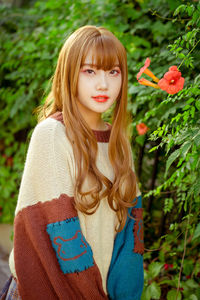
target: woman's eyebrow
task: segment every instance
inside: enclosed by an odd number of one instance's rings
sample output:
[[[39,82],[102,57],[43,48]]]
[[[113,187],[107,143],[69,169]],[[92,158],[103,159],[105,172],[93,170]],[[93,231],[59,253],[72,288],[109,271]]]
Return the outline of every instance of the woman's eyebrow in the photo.
[[[87,66],[96,67],[98,65],[87,63],[82,65],[83,66]]]
[[[87,64],[83,64],[82,67],[87,66],[93,67],[97,67],[97,65],[95,64],[85,63]],[[119,67],[119,64],[117,64],[112,67]]]

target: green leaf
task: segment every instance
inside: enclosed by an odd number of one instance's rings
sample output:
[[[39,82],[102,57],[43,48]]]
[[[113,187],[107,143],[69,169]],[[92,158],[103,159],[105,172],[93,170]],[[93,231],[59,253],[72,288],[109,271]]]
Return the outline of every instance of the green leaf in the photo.
[[[186,57],[184,53],[179,53],[178,56],[179,58],[184,59]]]
[[[200,237],[200,223],[199,223],[196,228],[193,236],[192,241],[197,238]]]
[[[185,102],[188,104],[190,104],[196,100],[192,97]]]
[[[138,144],[142,146],[144,145],[145,138],[145,134],[143,135],[137,136],[136,139],[135,139]]]
[[[192,106],[190,112],[192,119],[194,119],[195,112],[195,108],[196,107]]]
[[[149,153],[154,151],[159,147],[156,146],[152,148],[149,150]]]
[[[31,42],[27,42],[24,46],[24,51],[27,52],[32,52],[36,50],[37,50],[37,45],[35,43]]]
[[[183,106],[183,110],[187,110],[191,108],[191,106],[189,104],[184,107]]]
[[[143,291],[141,300],[151,300],[151,295],[150,286],[149,286],[145,289],[143,290],[145,291]]]
[[[200,145],[200,134],[199,134],[195,136],[194,141],[197,147]]]
[[[151,299],[160,299],[161,293],[161,289],[159,285],[155,282],[154,282],[152,283],[151,283],[149,287],[147,288],[149,288],[149,292],[150,292]]]
[[[186,283],[189,288],[194,290],[198,288],[199,286],[200,285],[196,282],[194,282],[196,281],[192,279],[188,279],[186,282]]]
[[[192,20],[193,24],[198,20],[199,16],[199,12],[195,11],[192,17]]]
[[[198,300],[197,296],[194,294],[193,294],[189,296],[188,300]]]
[[[197,197],[200,193],[200,181],[197,181],[194,185],[193,190],[194,188],[194,196]]]
[[[186,5],[180,5],[175,11],[173,15],[175,16],[181,12],[184,12],[187,7]]]
[[[178,149],[174,151],[169,157],[166,163],[166,169],[165,173],[166,173],[171,165],[180,155],[180,149]]]
[[[168,284],[166,285],[170,286],[174,287],[175,286],[175,282],[173,280],[165,279],[159,282],[160,285]]]
[[[158,276],[158,275],[160,272],[163,266],[163,263],[155,262],[154,262],[150,264],[149,267],[149,273],[150,273],[149,275],[153,278],[157,276]]]
[[[173,290],[170,290],[167,294],[167,300],[176,300],[174,299],[179,300],[181,300],[182,299],[180,291],[178,292],[178,296],[176,299],[177,292],[174,288]]]
[[[173,207],[173,205],[174,203],[172,198],[166,198],[164,204],[164,211],[165,215],[166,213],[171,211]]]
[[[189,16],[191,16],[194,11],[194,7],[195,6],[191,5],[187,7],[187,11]]]
[[[149,293],[147,296],[147,288],[144,287],[141,297],[141,299],[139,300],[150,300],[151,299]]]
[[[200,299],[200,287],[196,289],[195,291],[196,297],[197,295],[198,300]]]
[[[187,154],[187,153],[192,145],[191,141],[186,141],[181,147],[180,149],[181,155],[185,158]]]
[[[196,108],[200,111],[200,100],[197,100],[195,103]]]

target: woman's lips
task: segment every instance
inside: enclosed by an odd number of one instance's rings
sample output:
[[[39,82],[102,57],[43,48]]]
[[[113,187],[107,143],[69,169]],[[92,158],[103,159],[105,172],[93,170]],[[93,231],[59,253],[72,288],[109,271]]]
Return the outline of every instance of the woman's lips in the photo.
[[[110,98],[106,95],[97,95],[99,96],[94,96],[92,97],[95,101],[100,102],[105,102]]]

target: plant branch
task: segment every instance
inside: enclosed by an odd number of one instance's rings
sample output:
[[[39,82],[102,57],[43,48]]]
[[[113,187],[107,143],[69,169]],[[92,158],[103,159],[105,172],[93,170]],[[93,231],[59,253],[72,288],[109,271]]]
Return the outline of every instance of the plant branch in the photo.
[[[177,192],[177,190],[173,190],[171,191],[164,191],[166,192],[162,191],[164,192],[159,192],[159,194],[162,194],[173,193]],[[143,190],[143,192],[147,193],[153,190],[150,190],[152,189],[148,190]]]
[[[181,66],[185,60],[195,48],[198,44],[200,41],[199,39],[197,42],[190,51],[187,55],[182,61],[179,66],[178,68],[179,70]]]
[[[166,243],[162,245],[158,248],[156,249],[150,249],[144,248],[145,251],[149,252],[160,251],[163,247],[167,247],[166,246]],[[184,232],[180,232],[177,236],[176,239],[178,239],[183,233]],[[173,243],[173,241],[169,242],[168,241],[167,245],[169,245]]]
[[[153,14],[151,15],[155,15],[159,18],[166,20],[172,20],[180,22],[181,21],[187,21],[192,19],[190,18],[182,18],[184,19],[178,18],[180,19],[177,18],[173,19],[175,18],[170,18],[164,17],[160,15],[155,11],[154,11],[151,9],[148,10]]]
[[[180,287],[181,276],[183,267],[184,260],[186,251],[187,239],[189,224],[190,219],[190,215],[192,207],[192,200],[190,203],[189,214],[187,222],[187,227],[185,232],[184,245],[184,250],[182,258],[180,270],[179,275],[178,284],[176,296],[176,300],[178,299],[178,295]]]

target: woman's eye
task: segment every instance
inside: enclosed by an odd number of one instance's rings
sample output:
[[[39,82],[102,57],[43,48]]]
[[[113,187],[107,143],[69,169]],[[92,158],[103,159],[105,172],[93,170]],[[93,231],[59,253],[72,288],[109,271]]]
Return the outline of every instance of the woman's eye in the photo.
[[[94,70],[90,69],[87,69],[83,71],[86,73],[89,74],[94,74]]]
[[[110,71],[110,74],[113,75],[117,75],[121,72],[118,70],[114,69]]]

